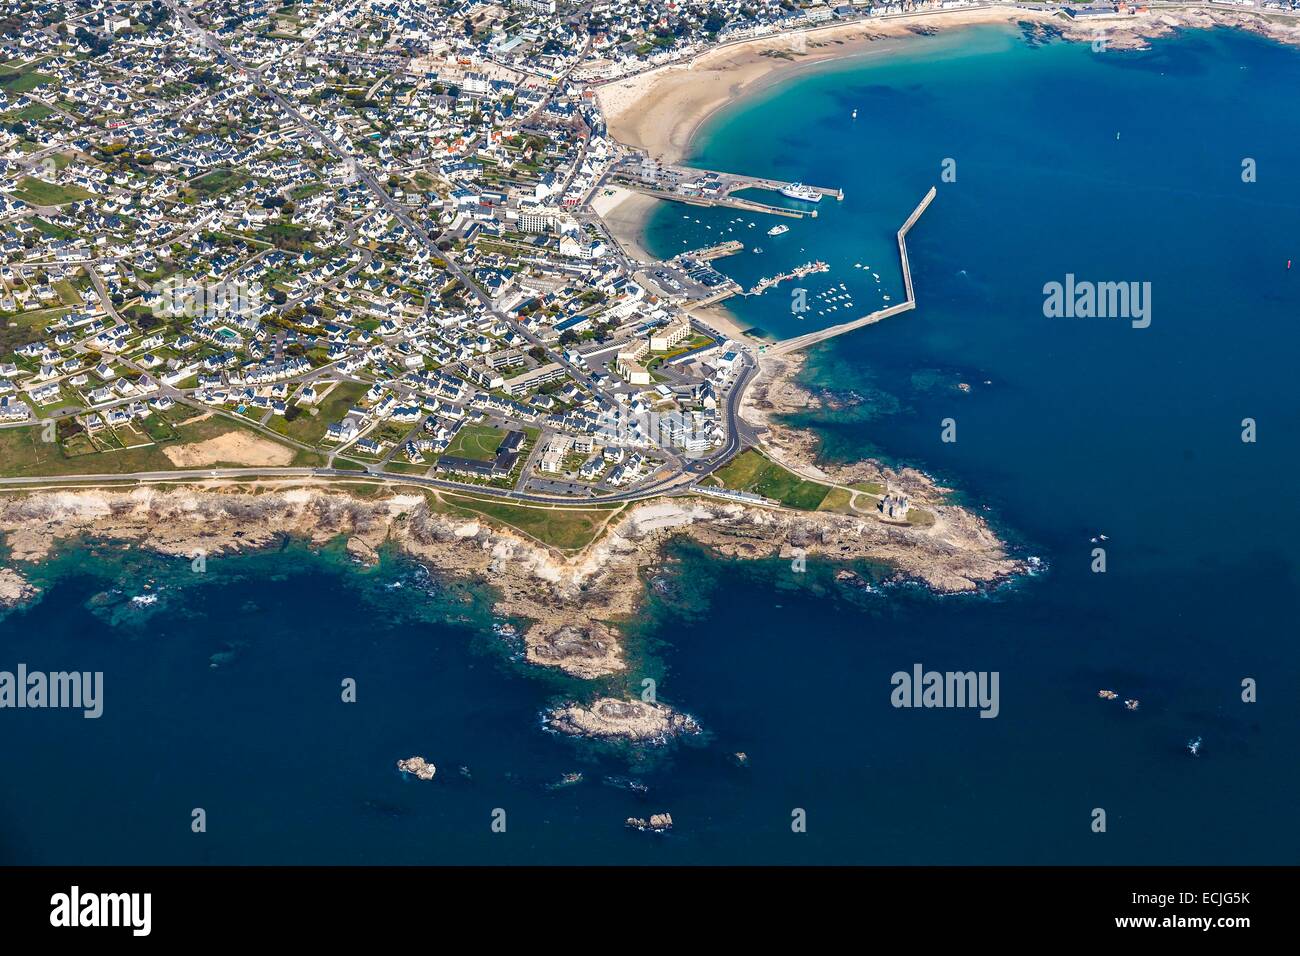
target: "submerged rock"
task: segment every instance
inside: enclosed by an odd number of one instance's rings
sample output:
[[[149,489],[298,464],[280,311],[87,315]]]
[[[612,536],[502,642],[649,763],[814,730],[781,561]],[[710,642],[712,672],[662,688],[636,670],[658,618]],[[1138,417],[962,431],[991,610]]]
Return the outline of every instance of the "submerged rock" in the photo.
[[[643,782],[637,779],[619,776],[606,776],[603,780],[604,784],[615,788],[627,790],[635,793],[644,794],[648,793],[648,786]]]
[[[580,772],[563,773],[559,779],[546,785],[548,790],[554,790],[566,788],[581,783],[585,776]]]

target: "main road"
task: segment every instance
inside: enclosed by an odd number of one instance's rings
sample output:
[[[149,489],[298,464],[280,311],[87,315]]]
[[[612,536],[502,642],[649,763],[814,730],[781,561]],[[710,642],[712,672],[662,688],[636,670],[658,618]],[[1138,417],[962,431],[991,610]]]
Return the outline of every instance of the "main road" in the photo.
[[[408,484],[467,495],[478,495],[534,504],[571,507],[629,502],[688,490],[691,484],[678,474],[650,485],[613,494],[586,499],[560,498],[486,486],[476,486],[432,477],[327,468],[262,468],[250,467],[176,470],[117,474],[76,474],[61,476],[20,477],[0,478],[0,487],[61,486],[133,481],[147,483],[220,479],[345,478],[363,481]]]

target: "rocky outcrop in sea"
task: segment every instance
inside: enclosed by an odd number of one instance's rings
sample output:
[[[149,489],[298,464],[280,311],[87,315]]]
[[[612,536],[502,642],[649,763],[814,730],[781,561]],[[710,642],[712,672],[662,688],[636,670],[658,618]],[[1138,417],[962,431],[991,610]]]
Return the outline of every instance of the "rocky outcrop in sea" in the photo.
[[[615,698],[601,698],[586,707],[572,701],[545,714],[545,724],[549,729],[568,735],[643,744],[660,745],[678,737],[698,734],[702,730],[694,717],[676,711],[666,705],[635,700],[623,700]]]

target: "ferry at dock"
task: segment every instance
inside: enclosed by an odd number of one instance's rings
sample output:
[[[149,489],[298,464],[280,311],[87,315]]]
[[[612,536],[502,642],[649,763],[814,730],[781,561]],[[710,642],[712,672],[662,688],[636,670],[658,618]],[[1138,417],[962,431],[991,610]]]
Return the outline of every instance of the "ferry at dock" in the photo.
[[[822,195],[814,189],[803,184],[796,182],[784,187],[780,189],[780,193],[784,196],[802,201],[814,203],[820,202]]]

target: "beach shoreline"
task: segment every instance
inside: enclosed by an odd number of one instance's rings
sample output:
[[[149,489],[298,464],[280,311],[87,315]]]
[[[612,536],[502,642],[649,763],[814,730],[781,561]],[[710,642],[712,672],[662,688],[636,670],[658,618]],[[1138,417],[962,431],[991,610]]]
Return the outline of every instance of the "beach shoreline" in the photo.
[[[1103,50],[1132,51],[1148,49],[1151,41],[1188,29],[1236,28],[1286,44],[1300,47],[1300,18],[1280,18],[1250,11],[1201,6],[1162,6],[1143,13],[1072,20],[1061,15],[997,4],[975,9],[927,11],[840,24],[736,42],[704,52],[688,62],[668,64],[628,78],[612,80],[594,87],[612,139],[665,163],[680,163],[688,154],[699,133],[719,111],[749,99],[783,81],[845,61],[907,50],[909,38],[984,25],[1029,26],[1067,41],[1095,44],[1104,40]],[[619,243],[643,260],[651,258],[642,245],[645,228],[660,202],[643,197],[644,202],[619,201],[611,229]]]
[[[801,33],[751,39],[705,52],[687,64],[672,64],[595,88],[611,137],[622,145],[642,150],[664,163],[680,162],[703,127],[719,111],[747,100],[780,82],[853,59],[892,53],[907,48],[907,39],[934,32],[988,24],[1051,23],[1055,17],[1004,5],[972,10],[943,11],[821,27]],[[647,226],[664,202],[617,187],[605,187],[592,205],[626,255],[645,264],[657,259],[644,247]],[[751,326],[723,303],[688,310],[731,339],[759,343],[763,339],[749,334]]]
[[[663,201],[622,187],[606,185],[592,201],[592,207],[627,257],[641,262],[650,263],[657,259],[643,246],[645,229],[649,221]]]
[[[1051,23],[1055,17],[1006,5],[968,10],[953,10],[833,25],[809,31],[749,39],[707,51],[686,64],[671,64],[625,79],[612,81],[595,88],[612,138],[624,145],[644,150],[653,157],[667,163],[680,162],[701,128],[720,110],[811,69],[855,58],[894,52],[907,47],[903,40],[920,34],[990,24],[1013,24],[1019,21]]]

